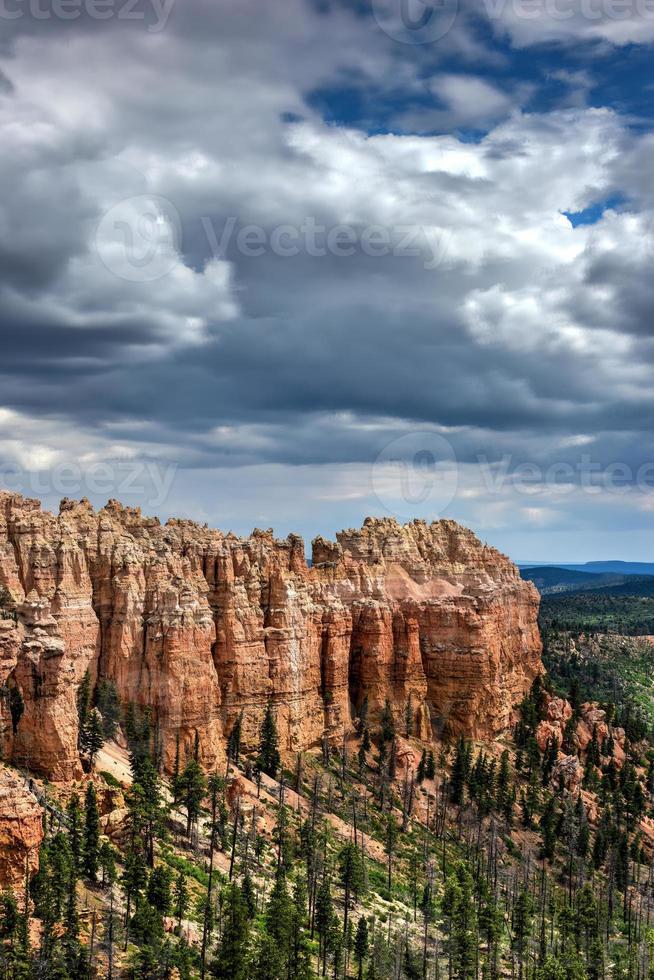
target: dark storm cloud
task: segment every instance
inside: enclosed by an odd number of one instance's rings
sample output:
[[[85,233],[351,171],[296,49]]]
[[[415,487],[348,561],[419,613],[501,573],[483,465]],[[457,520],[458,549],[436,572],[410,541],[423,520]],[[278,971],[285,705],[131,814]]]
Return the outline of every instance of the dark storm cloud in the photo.
[[[650,217],[647,141],[611,112],[591,109],[522,115],[502,84],[440,67],[441,48],[430,52],[431,69],[451,114],[440,123],[461,123],[472,91],[479,94],[472,123],[489,131],[477,140],[368,134],[323,122],[309,93],[355,72],[376,92],[424,90],[425,53],[414,56],[345,4],[317,7],[294,0],[286,5],[177,3],[161,32],[121,20],[6,24],[3,69],[10,81],[0,98],[3,144],[0,177],[10,190],[0,208],[0,310],[2,406],[20,414],[1,423],[30,440],[95,456],[126,450],[171,459],[195,471],[271,464],[296,467],[366,464],[401,433],[427,427],[445,431],[461,463],[501,459],[575,462],[588,439],[595,457],[606,464],[618,458],[634,466],[652,455],[653,390],[645,368],[651,361]],[[606,198],[629,179],[640,190],[635,212],[603,217],[596,228],[572,228],[562,214]],[[333,245],[314,255],[305,230],[308,220],[328,234],[341,226],[354,243],[348,255]],[[455,50],[474,49],[466,17],[452,29]],[[250,224],[263,241],[262,254],[253,256],[237,237]],[[282,227],[298,241],[298,253],[284,256],[273,242]],[[143,233],[145,247],[135,265],[124,264],[125,248]],[[370,248],[371,228],[388,237],[385,255]],[[159,249],[160,267],[148,268],[150,236]],[[149,196],[155,201],[143,231],[141,205]],[[72,432],[59,447],[56,432]],[[220,244],[229,221],[235,230]]]

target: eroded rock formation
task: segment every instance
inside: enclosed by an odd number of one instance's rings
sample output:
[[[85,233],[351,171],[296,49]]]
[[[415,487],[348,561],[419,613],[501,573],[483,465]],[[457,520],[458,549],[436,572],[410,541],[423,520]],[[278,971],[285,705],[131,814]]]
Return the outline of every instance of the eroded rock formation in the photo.
[[[30,876],[38,869],[39,847],[43,838],[42,819],[42,810],[36,798],[20,776],[3,766],[0,770],[0,890],[11,889],[18,895],[24,894],[26,874]]]
[[[0,579],[7,618],[0,621],[0,724],[4,755],[59,780],[78,775],[76,692],[84,673],[115,682],[122,701],[150,707],[166,765],[171,766],[178,735],[182,753],[191,751],[197,732],[201,761],[209,767],[223,760],[226,736],[242,711],[243,744],[254,747],[265,703],[274,700],[282,750],[297,751],[349,730],[365,696],[373,719],[388,698],[401,727],[409,703],[416,736],[427,739],[444,729],[480,738],[492,736],[507,726],[513,709],[541,669],[536,590],[521,579],[513,563],[452,521],[400,525],[393,520],[367,520],[362,529],[340,532],[335,543],[318,538],[308,567],[301,538],[274,539],[271,531],[255,531],[245,540],[186,521],[160,522],[112,501],[96,514],[88,502],[63,501],[58,517],[42,511],[37,501],[0,493]]]

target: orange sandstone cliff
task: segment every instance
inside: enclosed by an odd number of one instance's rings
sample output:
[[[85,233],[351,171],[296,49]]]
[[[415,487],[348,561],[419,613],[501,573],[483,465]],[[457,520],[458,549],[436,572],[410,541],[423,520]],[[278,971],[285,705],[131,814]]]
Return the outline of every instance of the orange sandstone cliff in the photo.
[[[336,542],[315,539],[311,566],[306,561],[301,538],[274,539],[271,531],[257,531],[243,539],[187,521],[160,522],[112,501],[97,513],[87,501],[63,501],[58,517],[41,510],[40,502],[0,493],[0,590],[5,618],[0,620],[0,733],[4,758],[62,781],[78,775],[76,690],[87,669],[93,678],[114,680],[122,701],[150,707],[165,764],[171,767],[178,737],[183,755],[198,738],[201,761],[208,767],[223,762],[226,736],[242,711],[244,747],[254,748],[265,704],[273,699],[283,751],[299,751],[348,731],[366,695],[372,719],[388,698],[401,725],[409,703],[417,738],[462,732],[476,738],[490,738],[510,724],[512,710],[542,668],[537,623],[538,595],[507,558],[452,521],[399,525],[396,521],[367,519],[362,529],[340,532]]]

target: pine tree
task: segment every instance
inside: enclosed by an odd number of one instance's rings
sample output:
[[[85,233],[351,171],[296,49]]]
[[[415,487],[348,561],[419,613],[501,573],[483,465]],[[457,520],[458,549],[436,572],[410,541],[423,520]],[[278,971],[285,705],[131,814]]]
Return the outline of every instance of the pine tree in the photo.
[[[242,710],[238,716],[236,721],[229,735],[227,749],[227,755],[228,761],[232,762],[234,765],[238,765],[240,753],[243,715]]]
[[[240,888],[236,883],[225,888],[223,908],[223,929],[214,960],[210,967],[211,975],[219,980],[249,980],[248,967],[249,926],[246,906]]]
[[[113,740],[116,735],[120,719],[120,701],[117,689],[115,683],[110,680],[103,680],[98,683],[96,694],[96,705],[101,715],[103,734],[106,741]]]
[[[392,709],[389,701],[387,698],[380,718],[380,737],[382,744],[390,743],[395,737],[395,724]]]
[[[450,793],[452,802],[459,805],[463,804],[465,786],[467,765],[466,760],[466,746],[463,738],[458,738],[450,783]]]
[[[77,793],[73,793],[69,801],[67,810],[69,843],[72,854],[72,865],[74,873],[76,876],[80,873],[82,866],[82,852],[83,848],[82,829],[82,823],[80,806],[80,802]]]
[[[388,884],[389,900],[391,899],[392,883],[392,863],[398,831],[397,825],[392,813],[388,815],[386,822],[385,843],[385,848],[388,862],[387,866],[388,870]]]
[[[282,974],[286,975],[288,971],[288,965],[292,955],[293,937],[293,930],[295,922],[294,908],[288,888],[285,874],[282,868],[277,875],[267,905],[265,915],[265,923],[267,934],[273,939]]]
[[[391,783],[396,779],[397,759],[397,742],[394,737],[391,742],[388,764],[388,779]]]
[[[91,679],[88,669],[84,674],[77,692],[76,698],[78,718],[78,724],[79,738],[81,738],[82,733],[86,727],[90,711],[91,697]]]
[[[359,735],[367,730],[367,728],[369,705],[367,694],[361,704],[358,717],[358,729]]]
[[[361,777],[365,768],[366,764],[366,753],[365,742],[362,738],[358,751],[358,762],[359,776]],[[367,734],[367,730],[365,730],[365,734]]]
[[[434,779],[436,774],[435,765],[434,753],[430,750],[427,756],[425,770],[425,775],[426,779],[430,780]]]
[[[179,933],[181,929],[181,923],[187,911],[189,899],[189,893],[185,875],[183,871],[180,871],[176,880],[173,893],[173,907],[175,916],[177,920],[177,928]]]
[[[426,772],[426,750],[423,749],[421,757],[417,768],[416,779],[418,785],[422,785],[424,781]]]
[[[280,756],[278,746],[278,737],[276,724],[272,709],[271,702],[268,702],[260,731],[259,750],[256,763],[258,770],[272,778],[276,778],[280,763]]]
[[[356,932],[354,947],[355,956],[358,966],[358,980],[362,980],[363,976],[363,964],[368,955],[369,950],[368,925],[366,917],[362,915],[359,919]]]
[[[202,802],[207,790],[207,784],[200,765],[195,759],[191,759],[186,765],[179,778],[179,792],[180,800],[186,809],[187,813],[187,820],[186,835],[190,838],[192,826],[199,817]]]
[[[79,921],[76,892],[76,876],[71,875],[64,919],[64,929],[62,945],[64,961],[71,977],[85,976],[85,954],[79,940]]]
[[[154,840],[164,841],[167,837],[166,820],[167,814],[165,805],[163,800],[161,780],[158,772],[151,758],[147,757],[141,762],[139,778],[133,788],[138,797],[138,805],[145,835],[147,862],[151,869],[154,865]]]
[[[405,706],[405,736],[408,738],[414,735],[414,717],[412,696],[410,693]]]
[[[256,897],[253,882],[251,877],[249,871],[246,871],[241,884],[242,895],[245,903],[248,917],[251,921],[254,917],[256,912]]]
[[[422,898],[420,904],[420,908],[423,918],[423,961],[422,974],[423,978],[427,976],[427,958],[428,942],[429,926],[434,917],[434,912],[432,890],[430,883],[428,881],[424,887]]]
[[[143,853],[138,841],[133,841],[128,850],[125,857],[123,872],[121,880],[125,894],[125,924],[129,925],[132,909],[140,904],[142,894],[147,882],[147,869]]]
[[[363,883],[363,872],[360,852],[356,844],[350,840],[342,849],[339,856],[339,870],[340,882],[344,892],[344,909],[343,932],[347,932],[349,909],[352,896],[357,897]]]
[[[303,874],[299,873],[296,878],[293,889],[292,910],[292,935],[291,954],[289,962],[289,974],[296,980],[313,980],[314,975],[311,965],[311,948],[306,927],[308,900],[307,880]]]
[[[97,709],[93,709],[88,717],[88,720],[85,726],[81,731],[81,745],[88,755],[90,767],[93,767],[96,755],[103,746],[105,739],[101,717]]]
[[[487,887],[484,891],[484,900],[480,906],[479,917],[479,923],[480,931],[486,942],[487,975],[493,980],[497,980],[499,973],[498,963],[499,945],[504,926],[504,917],[500,906]]]
[[[540,829],[542,836],[541,856],[548,859],[550,862],[554,860],[557,838],[556,832],[557,822],[557,805],[555,797],[550,797],[546,803],[540,821]]]
[[[159,865],[151,871],[148,879],[146,895],[149,904],[154,908],[163,916],[169,914],[172,904],[171,886],[172,884],[172,874],[170,870],[163,865]]]
[[[322,971],[324,976],[329,945],[328,937],[334,916],[334,911],[329,878],[325,875],[317,892],[315,910],[315,927],[319,937],[319,957],[322,962]]]
[[[116,860],[114,851],[111,845],[105,841],[100,844],[98,855],[98,859],[102,874],[101,879],[101,884],[104,888],[107,885],[111,886],[116,881]]]
[[[475,909],[473,880],[467,865],[460,861],[447,878],[442,904],[442,909],[447,921],[448,931],[448,942],[450,957],[453,968],[453,975],[459,980],[466,980],[473,975],[475,957],[477,950],[477,923]]]
[[[85,799],[84,837],[83,854],[83,867],[85,875],[90,881],[95,882],[97,878],[99,855],[99,814],[95,789],[92,783],[88,783]]]
[[[17,733],[19,723],[24,712],[25,704],[20,689],[16,686],[9,687],[9,707],[12,724],[12,731],[15,736]]]
[[[175,743],[175,752],[173,772],[171,777],[170,786],[172,797],[172,805],[175,806],[179,803],[180,781],[180,735],[178,730],[176,734]]]
[[[531,933],[533,922],[533,900],[526,889],[522,888],[517,897],[513,912],[513,943],[517,953],[519,976],[519,980],[522,980],[525,957],[525,948],[527,940]]]

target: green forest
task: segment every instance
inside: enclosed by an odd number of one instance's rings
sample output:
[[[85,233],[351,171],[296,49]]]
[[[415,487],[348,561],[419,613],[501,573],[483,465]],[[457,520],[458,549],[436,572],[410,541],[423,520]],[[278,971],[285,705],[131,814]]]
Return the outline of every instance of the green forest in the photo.
[[[274,705],[269,705],[261,727],[258,753],[242,754],[239,718],[230,731],[226,771],[205,774],[195,754],[177,761],[171,780],[161,778],[160,753],[147,712],[120,705],[110,684],[92,694],[88,680],[81,686],[79,704],[82,750],[93,777],[82,797],[73,791],[65,804],[50,797],[38,868],[25,896],[4,893],[0,908],[0,964],[7,979],[101,977],[260,980],[323,977],[381,980],[400,978],[483,978],[628,980],[654,976],[651,847],[641,828],[653,811],[654,753],[647,725],[632,724],[622,708],[605,704],[609,733],[602,743],[596,733],[581,751],[574,729],[581,718],[580,683],[558,672],[557,684],[568,683],[570,714],[561,748],[583,762],[582,784],[571,791],[555,765],[560,745],[550,738],[541,750],[536,735],[556,691],[538,678],[522,704],[512,737],[488,748],[454,738],[435,752],[423,747],[414,770],[402,755],[412,743],[412,705],[399,723],[388,705],[373,725],[365,701],[360,708],[356,737],[338,747],[325,743],[321,752],[299,756],[291,770],[281,768]],[[126,814],[119,846],[100,831],[99,797],[104,790],[118,792],[115,778],[93,771],[95,753],[120,722],[127,733],[132,782],[123,788]],[[625,759],[619,768],[614,760],[614,734],[624,730]],[[104,727],[92,703],[102,702]]]

